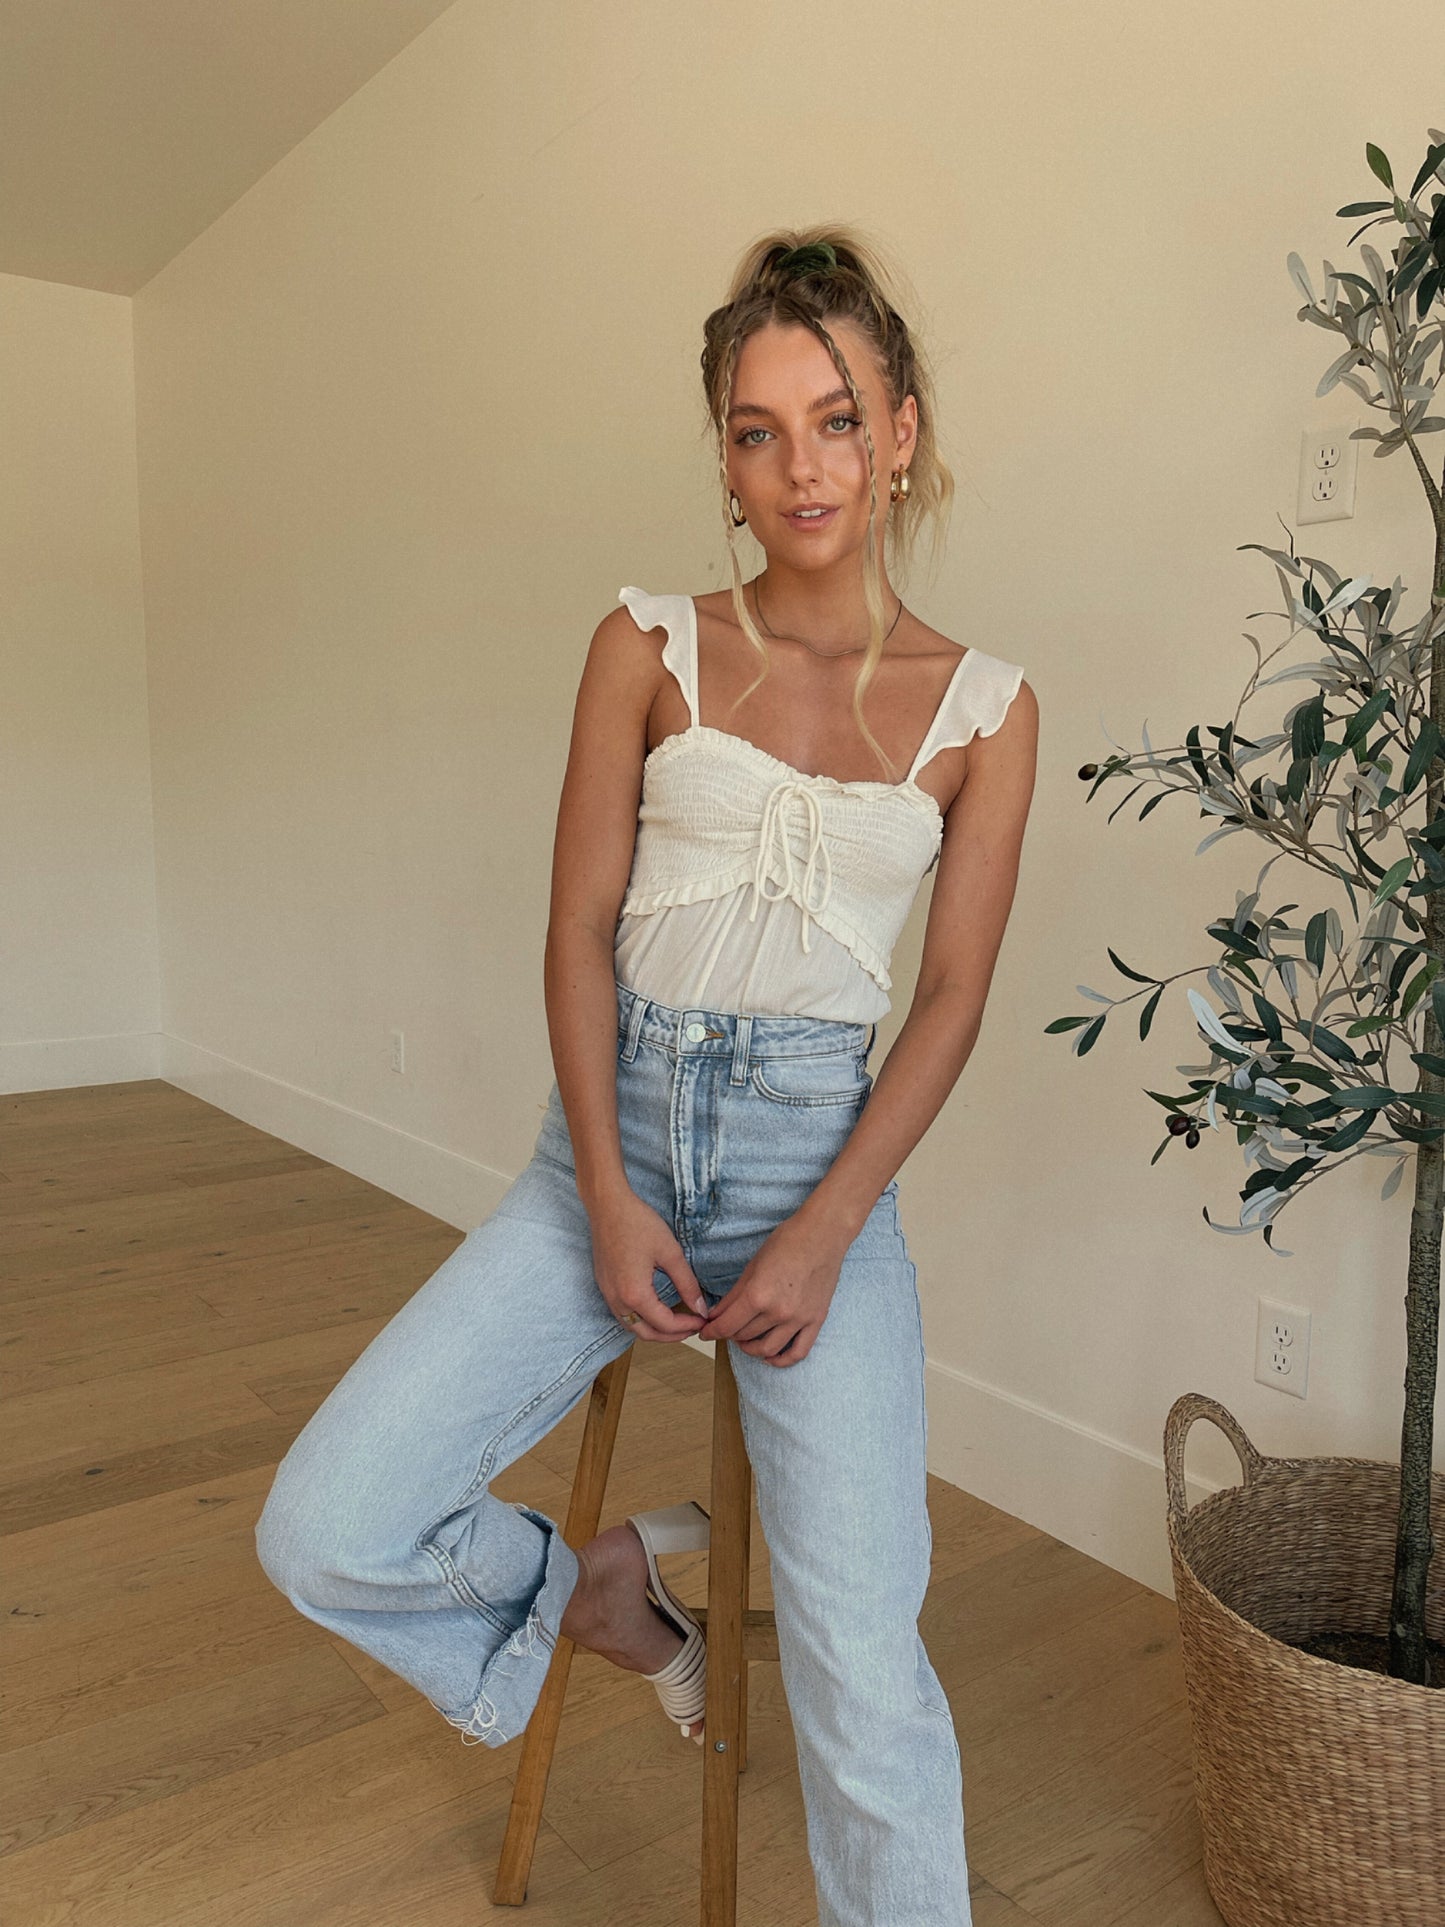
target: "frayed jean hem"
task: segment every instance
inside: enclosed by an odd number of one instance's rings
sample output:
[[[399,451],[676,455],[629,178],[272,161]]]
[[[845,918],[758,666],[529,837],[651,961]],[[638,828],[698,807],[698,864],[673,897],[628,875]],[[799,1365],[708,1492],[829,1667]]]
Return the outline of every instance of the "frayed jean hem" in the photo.
[[[525,1731],[540,1696],[560,1634],[560,1622],[581,1573],[577,1556],[551,1517],[520,1502],[514,1509],[548,1532],[548,1540],[543,1580],[523,1622],[486,1662],[474,1702],[462,1709],[437,1708],[445,1719],[461,1731],[464,1744],[484,1743],[497,1748]]]

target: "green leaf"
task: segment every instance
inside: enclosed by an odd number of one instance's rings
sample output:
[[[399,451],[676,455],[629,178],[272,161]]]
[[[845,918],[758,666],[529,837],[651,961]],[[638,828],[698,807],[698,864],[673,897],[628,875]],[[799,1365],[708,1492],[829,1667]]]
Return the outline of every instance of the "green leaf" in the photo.
[[[1153,1101],[1157,1103],[1172,1113],[1183,1114],[1182,1108],[1187,1100],[1151,1090],[1145,1087],[1145,1094]]]
[[[1351,717],[1344,732],[1343,740],[1346,748],[1351,749],[1363,738],[1379,719],[1391,701],[1391,692],[1386,688],[1376,692]]]
[[[1411,199],[1418,194],[1425,181],[1432,175],[1445,159],[1445,141],[1430,148],[1409,190]]]
[[[1413,869],[1413,859],[1407,856],[1398,860],[1383,875],[1372,899],[1371,908],[1376,907],[1387,898],[1391,896]]]
[[[1304,1059],[1290,1062],[1287,1068],[1277,1067],[1275,1076],[1312,1084],[1324,1091],[1331,1091],[1337,1086],[1327,1069]],[[1353,1062],[1353,1053],[1349,1055]]]
[[[1372,1085],[1352,1086],[1332,1094],[1327,1101],[1333,1108],[1343,1110],[1359,1109],[1370,1112],[1375,1112],[1401,1100],[1401,1094],[1386,1086]]]
[[[1251,993],[1260,1023],[1271,1043],[1277,1046],[1283,1042],[1283,1036],[1280,1017],[1275,1006],[1257,991]]]
[[[1395,1020],[1389,1013],[1356,1020],[1346,1027],[1345,1035],[1351,1038],[1372,1034],[1391,1025]]]
[[[1088,1016],[1068,1016],[1054,1020],[1046,1026],[1044,1034],[1050,1034],[1062,1032],[1081,1026],[1092,1021]]]
[[[1438,1093],[1417,1091],[1412,1093],[1402,1095],[1399,1101],[1411,1107],[1420,1109],[1433,1116],[1445,1117],[1445,1093]]]
[[[1307,763],[1324,748],[1324,690],[1317,696],[1313,696],[1308,703],[1300,703],[1289,732],[1298,759]]]
[[[1407,794],[1415,787],[1440,751],[1442,739],[1440,731],[1431,719],[1427,718],[1421,724],[1418,736],[1412,748],[1400,786],[1402,793]]]
[[[1126,977],[1137,982],[1147,984],[1154,984],[1159,981],[1151,976],[1142,974],[1130,968],[1123,963],[1114,950],[1106,945],[1107,953],[1117,969]]]
[[[1299,1027],[1308,1044],[1337,1061],[1352,1063],[1358,1062],[1358,1054],[1338,1036],[1321,1023],[1304,1020]]]
[[[1347,824],[1345,828],[1347,838],[1362,869],[1377,877],[1383,877],[1385,873],[1380,866],[1366,851],[1353,827]]]
[[[1337,217],[1346,218],[1355,218],[1360,216],[1388,210],[1394,205],[1391,201],[1374,201],[1348,204],[1337,210]]]
[[[1440,966],[1437,960],[1432,959],[1423,966],[1412,980],[1406,991],[1400,1007],[1399,1015],[1402,1020],[1409,1016],[1415,1005],[1439,974]],[[1406,959],[1408,968],[1408,952]]]
[[[1324,1149],[1329,1152],[1341,1151],[1350,1148],[1367,1134],[1373,1123],[1373,1114],[1366,1111],[1322,1140]]]
[[[1310,918],[1305,934],[1305,954],[1307,959],[1315,968],[1317,972],[1323,972],[1325,962],[1327,917],[1325,911],[1320,911]]]
[[[1431,243],[1426,239],[1418,241],[1415,247],[1402,259],[1395,273],[1392,292],[1397,297],[1408,289],[1432,258]]]
[[[1164,985],[1160,984],[1141,1009],[1139,1031],[1141,1043],[1147,1038],[1155,1011],[1162,996]]]
[[[1082,1032],[1076,1048],[1076,1054],[1081,1056],[1091,1049],[1101,1031],[1106,1020],[1107,1013],[1093,1020],[1088,1029]]]
[[[1389,161],[1381,149],[1372,143],[1367,142],[1365,151],[1368,164],[1371,170],[1393,193],[1394,189],[1393,177]]]
[[[1257,1091],[1241,1087],[1230,1090],[1228,1100],[1231,1109],[1273,1118],[1277,1118],[1283,1108],[1279,1100]]]
[[[1233,955],[1260,959],[1262,954],[1253,935],[1247,932],[1236,932],[1231,924],[1217,923],[1206,926],[1207,933]]]

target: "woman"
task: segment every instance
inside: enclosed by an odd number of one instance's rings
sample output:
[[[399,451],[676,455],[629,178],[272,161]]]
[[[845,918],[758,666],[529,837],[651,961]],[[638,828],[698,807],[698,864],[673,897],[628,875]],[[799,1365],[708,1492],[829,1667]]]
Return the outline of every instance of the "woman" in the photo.
[[[1033,782],[1037,705],[1018,665],[950,641],[901,605],[886,563],[910,547],[919,515],[941,516],[953,487],[935,447],[932,384],[875,254],[848,228],[772,235],[750,247],[705,331],[703,383],[717,441],[733,586],[697,598],[627,589],[594,633],[581,679],[557,825],[544,979],[555,1079],[533,1157],[498,1205],[377,1336],[294,1441],[257,1524],[262,1563],[300,1610],[411,1680],[466,1737],[499,1746],[526,1727],[559,1632],[648,1677],[685,1736],[701,1739],[706,1651],[699,1628],[659,1579],[656,1552],[706,1542],[706,1514],[686,1500],[631,1519],[573,1550],[546,1514],[492,1497],[488,1483],[575,1407],[600,1369],[634,1341],[729,1340],[771,1567],[782,1671],[795,1733],[822,1927],[958,1927],[969,1919],[959,1754],[948,1703],[917,1630],[930,1565],[922,1346],[915,1272],[899,1222],[895,1173],[940,1110],[972,1051],[1010,905]],[[867,1067],[877,1021],[889,1008],[889,956],[923,876],[937,868],[915,997],[876,1083]],[[766,567],[744,585],[734,541],[745,523],[765,551]]]

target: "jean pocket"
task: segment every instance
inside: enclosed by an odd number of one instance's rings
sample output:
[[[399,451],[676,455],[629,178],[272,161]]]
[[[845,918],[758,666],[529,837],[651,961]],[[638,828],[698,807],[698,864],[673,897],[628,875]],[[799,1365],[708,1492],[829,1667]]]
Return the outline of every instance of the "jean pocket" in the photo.
[[[871,1090],[873,1081],[867,1070],[865,1056],[848,1050],[810,1055],[769,1055],[753,1062],[752,1085],[764,1097],[779,1104],[799,1106],[859,1105]]]

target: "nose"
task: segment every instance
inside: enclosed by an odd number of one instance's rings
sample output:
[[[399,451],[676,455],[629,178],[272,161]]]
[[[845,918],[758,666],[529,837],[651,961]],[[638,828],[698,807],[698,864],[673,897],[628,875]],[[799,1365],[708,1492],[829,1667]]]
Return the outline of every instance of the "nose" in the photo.
[[[818,480],[821,470],[821,464],[816,449],[808,437],[795,437],[791,447],[788,464],[789,479],[792,486],[799,488],[811,485]]]

